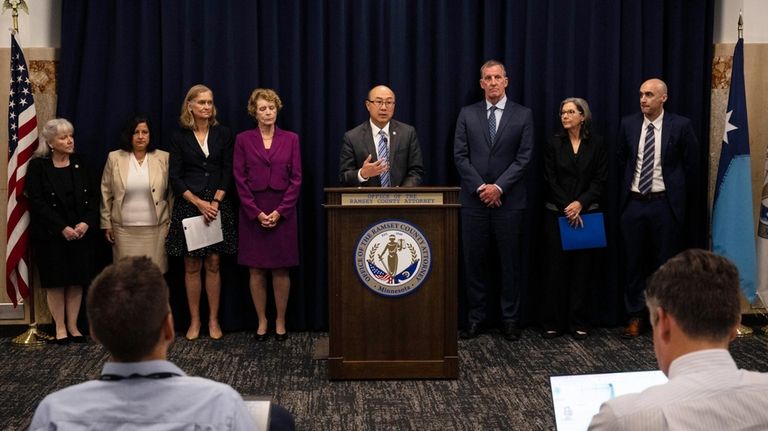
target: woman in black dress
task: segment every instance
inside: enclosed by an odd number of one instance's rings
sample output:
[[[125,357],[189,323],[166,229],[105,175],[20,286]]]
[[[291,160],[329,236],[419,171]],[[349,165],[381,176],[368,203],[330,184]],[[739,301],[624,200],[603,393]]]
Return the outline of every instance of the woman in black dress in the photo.
[[[190,326],[186,334],[188,340],[198,339],[201,325],[199,305],[202,288],[200,271],[205,267],[205,286],[209,307],[208,329],[211,338],[218,339],[223,335],[218,321],[221,281],[219,270],[220,253],[234,254],[237,250],[237,243],[234,212],[226,195],[232,180],[233,135],[229,129],[218,124],[212,91],[204,85],[194,85],[188,92],[181,106],[180,121],[181,128],[172,137],[169,148],[169,178],[175,199],[166,246],[167,255],[184,257],[186,291],[190,313]],[[183,219],[202,215],[209,222],[220,216],[224,241],[206,247],[190,251],[187,248],[182,223]]]
[[[558,218],[565,217],[571,226],[579,227],[584,226],[580,215],[600,210],[601,200],[607,177],[607,154],[602,138],[592,133],[590,128],[592,116],[587,102],[580,98],[567,98],[560,103],[560,129],[548,142],[545,148],[545,178],[547,186],[547,198],[544,224],[549,271],[546,276],[547,301],[543,308],[544,330],[542,336],[546,338],[556,337],[568,329],[576,340],[588,337],[590,303],[591,295],[590,286],[594,284],[595,265],[600,251],[591,249],[563,251],[561,245]]]
[[[76,326],[82,299],[83,286],[88,284],[94,269],[93,236],[98,229],[99,211],[99,195],[93,177],[84,162],[74,151],[73,125],[65,119],[54,119],[47,122],[42,131],[43,143],[33,159],[29,162],[24,193],[29,198],[31,221],[30,234],[34,260],[38,266],[42,287],[46,289],[47,303],[56,327],[55,344],[87,341]]]

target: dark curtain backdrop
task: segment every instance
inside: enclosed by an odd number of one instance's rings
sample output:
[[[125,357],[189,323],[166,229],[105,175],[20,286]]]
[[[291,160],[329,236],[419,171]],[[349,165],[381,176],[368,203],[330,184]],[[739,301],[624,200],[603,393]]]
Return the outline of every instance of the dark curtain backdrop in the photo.
[[[670,87],[667,109],[690,117],[701,143],[698,171],[693,173],[690,219],[687,225],[691,245],[706,246],[706,177],[713,11],[714,0],[692,2],[684,0],[533,0],[497,1],[457,0],[305,0],[234,1],[218,0],[64,0],[58,114],[75,123],[77,148],[100,171],[108,152],[116,147],[120,126],[135,112],[147,112],[155,122],[154,142],[162,149],[175,126],[184,94],[192,84],[204,83],[213,89],[220,122],[239,132],[255,126],[245,110],[248,96],[255,87],[274,87],[285,103],[277,124],[300,135],[304,177],[299,207],[301,266],[293,270],[288,319],[291,330],[322,330],[327,328],[327,263],[323,188],[337,185],[338,155],[343,132],[368,119],[363,102],[373,84],[387,83],[397,94],[396,118],[416,127],[423,150],[426,172],[424,185],[459,185],[452,157],[454,124],[460,107],[482,99],[478,68],[490,57],[505,62],[509,78],[508,98],[533,109],[538,148],[557,126],[559,102],[567,96],[587,98],[593,111],[595,131],[605,136],[613,151],[620,117],[638,111],[638,87],[645,78],[662,77]],[[609,244],[594,292],[594,323],[615,324],[623,320],[622,269],[616,219],[617,172],[613,159],[605,203]],[[536,324],[536,308],[547,301],[539,295],[542,271],[558,270],[547,265],[538,241],[542,192],[541,157],[534,158],[527,180],[532,192],[527,222],[524,322]],[[223,261],[222,323],[225,330],[253,328],[256,322],[247,287],[247,272],[230,256]],[[169,278],[176,317],[180,327],[188,320],[181,262],[173,260]],[[460,322],[464,321],[464,287],[459,287]],[[110,262],[109,248],[104,244],[101,265]]]

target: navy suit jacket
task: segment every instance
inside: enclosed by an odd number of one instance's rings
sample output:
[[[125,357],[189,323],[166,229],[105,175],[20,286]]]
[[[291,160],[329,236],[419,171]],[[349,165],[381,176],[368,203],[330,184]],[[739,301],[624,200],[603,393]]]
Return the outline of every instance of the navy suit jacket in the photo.
[[[415,130],[412,126],[390,119],[389,132],[390,157],[389,164],[390,182],[392,186],[418,186],[421,182],[424,171],[420,147]],[[339,180],[342,185],[353,186],[381,187],[380,176],[373,177],[363,183],[358,182],[358,171],[367,157],[371,154],[373,163],[377,160],[377,150],[373,140],[370,120],[366,120],[364,123],[345,133],[340,154],[339,171]]]
[[[533,118],[531,110],[508,99],[498,126],[495,141],[491,144],[487,117],[488,113],[485,100],[462,108],[457,121],[454,144],[454,160],[461,180],[460,202],[464,208],[485,208],[477,193],[477,189],[483,184],[497,184],[503,189],[501,210],[517,210],[526,208],[527,194],[523,180],[525,171],[532,156],[533,144]]]
[[[214,192],[218,190],[228,191],[232,180],[233,136],[229,129],[221,125],[211,126],[209,130],[208,141],[209,156],[206,157],[196,139],[193,131],[188,129],[180,129],[173,134],[169,148],[169,179],[175,196],[181,197],[187,189],[197,195],[206,188]]]
[[[661,134],[661,152],[662,174],[667,198],[677,221],[681,222],[685,219],[687,177],[693,171],[698,143],[689,119],[664,110]],[[621,194],[621,208],[623,209],[628,201],[636,165],[641,130],[644,119],[642,112],[622,118],[619,134],[619,144],[618,148],[619,166],[623,167]]]

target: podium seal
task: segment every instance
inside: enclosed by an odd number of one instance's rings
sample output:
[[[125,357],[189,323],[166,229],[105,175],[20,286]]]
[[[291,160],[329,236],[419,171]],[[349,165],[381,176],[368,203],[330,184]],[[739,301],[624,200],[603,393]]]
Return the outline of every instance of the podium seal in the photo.
[[[418,227],[408,222],[399,220],[383,220],[373,225],[359,237],[355,251],[355,266],[357,275],[365,286],[377,294],[388,297],[400,297],[411,293],[418,289],[428,276],[431,266],[431,249],[427,239]]]

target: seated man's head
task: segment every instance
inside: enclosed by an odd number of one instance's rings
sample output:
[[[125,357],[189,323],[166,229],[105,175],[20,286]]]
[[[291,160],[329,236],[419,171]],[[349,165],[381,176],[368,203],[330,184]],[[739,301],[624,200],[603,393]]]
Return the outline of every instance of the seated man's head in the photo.
[[[173,325],[168,299],[169,294],[167,285],[159,268],[147,257],[126,257],[104,269],[91,284],[87,299],[87,311],[92,337],[106,347],[116,362],[134,362],[151,359],[164,359],[166,349],[174,338]]]
[[[725,258],[708,251],[697,249],[689,249],[675,256],[662,265],[649,279],[645,294],[653,329],[654,347],[660,369],[667,375],[671,361],[684,354],[708,348],[726,348],[736,334],[736,329],[740,321],[740,300],[739,281],[737,268]]]

